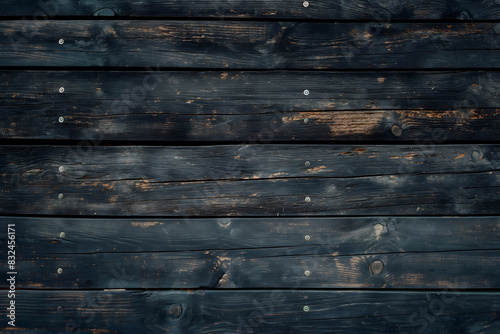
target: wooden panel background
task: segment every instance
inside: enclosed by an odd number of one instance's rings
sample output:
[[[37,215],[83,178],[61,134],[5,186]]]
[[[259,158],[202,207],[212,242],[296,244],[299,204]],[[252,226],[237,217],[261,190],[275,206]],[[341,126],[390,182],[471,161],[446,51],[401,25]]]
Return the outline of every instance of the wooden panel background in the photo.
[[[498,333],[500,329],[500,179],[499,175],[500,77],[500,4],[497,0],[311,1],[224,0],[182,1],[105,1],[7,0],[0,9],[0,249],[0,308],[9,308],[10,277],[15,276],[16,328],[1,320],[1,333],[396,333]],[[8,274],[8,224],[16,227],[16,274]]]

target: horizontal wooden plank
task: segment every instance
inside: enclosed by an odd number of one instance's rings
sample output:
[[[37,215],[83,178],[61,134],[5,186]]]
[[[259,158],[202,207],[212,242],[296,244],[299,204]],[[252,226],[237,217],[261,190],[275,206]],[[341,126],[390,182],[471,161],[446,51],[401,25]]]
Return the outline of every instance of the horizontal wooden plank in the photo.
[[[357,334],[378,333],[382,334],[437,333],[487,333],[496,334],[500,329],[498,293],[492,292],[485,293],[457,291],[447,289],[437,292],[407,292],[309,291],[260,290],[254,291],[49,291],[16,291],[16,328],[9,328],[5,320],[1,328],[10,333],[44,334],[66,332],[88,334],[114,332],[123,334],[148,333],[308,333],[353,333]],[[8,302],[4,296],[0,296],[0,306],[5,309]],[[309,309],[304,311],[306,305]]]
[[[302,0],[291,2],[283,0],[270,1],[260,0],[249,0],[245,1],[237,0],[209,0],[205,1],[195,0],[171,1],[158,0],[140,1],[129,0],[83,1],[78,2],[49,0],[34,2],[30,2],[19,0],[9,0],[4,2],[0,12],[0,16],[23,16],[39,18],[49,18],[63,16],[107,16],[130,17],[184,17],[257,18],[287,18],[310,19],[353,20],[381,20],[388,21],[392,19],[427,20],[443,19],[474,20],[486,19],[493,20],[500,18],[500,5],[494,0],[481,1],[467,0],[440,1],[436,0],[408,0],[388,2],[378,2],[363,0],[356,0],[345,2],[323,2],[309,1],[305,6]]]
[[[125,67],[129,66],[136,67],[156,66],[178,68],[279,69],[341,69],[472,68],[498,68],[500,64],[500,26],[496,23],[377,23],[343,23],[219,21],[153,21],[103,20],[93,21],[41,20],[35,21],[8,20],[0,22],[0,65],[5,66],[50,66],[103,67],[110,66]]]
[[[0,151],[0,171],[3,181],[1,214],[134,216],[254,216],[389,215],[499,214],[498,201],[500,197],[498,170],[499,145],[469,146],[465,145],[381,146],[363,147],[316,145],[237,145],[235,146],[165,147],[35,146],[1,146]]]
[[[154,252],[194,251],[300,247],[311,249],[317,254],[334,253],[338,255],[377,254],[397,252],[434,252],[476,250],[485,250],[498,248],[500,218],[496,217],[374,217],[308,218],[227,218],[135,219],[63,218],[17,217],[0,217],[0,229],[7,230],[7,224],[15,224],[17,251],[21,254],[44,254]],[[7,248],[6,239],[1,239],[0,247]]]
[[[356,72],[234,72],[165,72],[153,69],[141,72],[17,71],[0,71],[0,95],[3,101],[0,111],[0,137],[7,139],[65,139],[99,141],[104,140],[205,141],[251,141],[266,142],[282,140],[323,141],[355,140],[360,141],[382,140],[386,141],[417,140],[438,142],[484,140],[497,141],[500,124],[500,74],[496,72],[380,72],[376,73]],[[401,132],[392,131],[395,124]]]
[[[500,249],[498,245],[499,217],[451,218],[414,218],[398,217],[296,219],[229,219],[133,220],[10,218],[1,218],[0,225],[5,230],[9,226],[16,237],[15,264],[10,270],[17,272],[16,283],[17,288],[53,289],[156,288],[271,288],[295,288],[297,284],[304,288],[441,288],[446,287],[486,289],[500,287]],[[8,287],[9,272],[0,274],[0,287]],[[0,244],[7,249],[6,241]]]

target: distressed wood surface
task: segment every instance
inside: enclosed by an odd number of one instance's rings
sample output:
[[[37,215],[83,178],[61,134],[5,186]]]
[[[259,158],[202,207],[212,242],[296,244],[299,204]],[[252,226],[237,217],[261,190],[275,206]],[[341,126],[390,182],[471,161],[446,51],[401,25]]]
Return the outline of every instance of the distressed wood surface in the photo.
[[[41,1],[9,0],[4,2],[0,11],[0,16],[22,16],[30,18],[51,18],[61,16],[151,17],[184,17],[197,18],[201,17],[224,18],[264,18],[275,19],[279,18],[345,20],[379,20],[389,21],[393,19],[402,20],[441,20],[445,19],[460,20],[495,20],[500,19],[500,5],[494,0],[479,1],[469,0],[456,0],[450,1],[428,0],[378,1],[358,0],[334,2],[330,1],[320,2],[310,0],[306,8],[301,0],[292,2],[281,0],[271,1],[267,0],[194,0],[170,1],[160,0],[138,1],[131,0],[91,1],[63,1],[49,0]]]
[[[192,221],[188,219],[156,221],[140,220],[126,221],[69,219],[64,226],[47,223],[52,219],[4,218],[1,225],[16,224],[16,287],[21,288],[61,289],[216,288],[399,288],[441,288],[446,287],[487,289],[498,288],[500,283],[500,250],[498,246],[498,218],[372,218],[303,219],[232,219],[223,218]],[[8,273],[1,273],[0,282],[7,282]],[[431,238],[428,231],[433,231]]]
[[[18,291],[18,329],[9,328],[2,324],[2,329],[11,333],[35,333],[51,334],[63,332],[92,334],[99,333],[176,333],[352,333],[360,334],[373,333],[387,334],[434,333],[487,333],[496,334],[500,330],[499,305],[500,296],[496,293],[467,292],[444,289],[438,292],[390,292],[258,290],[254,291],[58,291]],[[2,308],[7,306],[2,295],[0,302]],[[308,306],[310,311],[304,312],[304,306]]]
[[[337,23],[238,21],[134,21],[116,20],[80,21],[76,20],[36,21],[0,21],[0,66],[16,66],[135,67],[158,66],[175,68],[282,69],[365,69],[498,68],[500,64],[500,23],[381,23]]]
[[[499,214],[498,204],[500,196],[498,171],[499,149],[498,145],[466,146],[455,145],[407,146],[379,146],[367,147],[312,145],[237,145],[235,146],[165,147],[35,146],[2,146],[0,152],[3,189],[0,195],[3,204],[0,210],[2,214],[132,216],[252,216],[390,215]]]
[[[118,253],[195,251],[212,250],[241,250],[245,249],[301,247],[314,250],[315,254],[335,253],[339,256],[347,255],[404,252],[437,252],[467,250],[486,250],[498,248],[500,218],[496,217],[349,217],[335,218],[209,218],[199,219],[186,217],[178,219],[128,219],[12,217],[0,217],[0,227],[6,230],[8,224],[15,224],[17,243],[17,251],[22,254]],[[0,246],[5,248],[6,239],[1,239]]]
[[[2,100],[0,111],[0,136],[5,139],[66,139],[98,141],[103,140],[206,141],[250,141],[269,142],[283,140],[311,141],[374,140],[394,141],[401,140],[419,140],[440,143],[447,141],[497,140],[500,123],[500,75],[496,72],[283,72],[244,72],[238,71],[220,72],[165,72],[153,69],[139,72],[23,71],[0,71],[0,96]],[[393,125],[400,127],[401,133],[392,132]],[[64,117],[64,123],[59,123],[59,117]]]

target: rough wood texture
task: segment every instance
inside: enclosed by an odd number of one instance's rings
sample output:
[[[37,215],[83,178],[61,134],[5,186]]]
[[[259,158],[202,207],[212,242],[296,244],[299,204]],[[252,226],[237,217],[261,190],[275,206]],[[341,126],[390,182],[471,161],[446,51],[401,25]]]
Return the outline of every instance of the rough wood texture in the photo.
[[[109,333],[133,334],[140,333],[281,333],[308,333],[311,329],[316,333],[392,334],[429,333],[474,333],[497,334],[500,329],[500,297],[498,293],[465,292],[444,289],[438,292],[368,292],[346,291],[285,291],[281,290],[233,291],[113,291],[19,291],[18,322],[17,330],[1,326],[10,333],[44,334],[63,333],[80,333],[84,334]],[[0,300],[0,307],[6,308],[5,300]],[[304,306],[308,306],[310,311],[304,312]]]
[[[0,212],[4,214],[136,216],[248,216],[394,215],[499,214],[498,202],[500,198],[498,167],[500,150],[498,145],[466,146],[455,145],[407,146],[377,146],[369,147],[313,145],[240,145],[236,146],[172,147],[112,147],[84,146],[50,147],[2,146],[0,172],[3,178],[2,205]]]
[[[0,111],[0,136],[6,139],[69,139],[99,141],[104,140],[205,141],[244,141],[267,142],[283,140],[311,141],[352,140],[362,141],[381,140],[387,141],[416,140],[441,144],[446,141],[498,140],[498,129],[500,125],[500,74],[496,72],[296,72],[187,72],[164,72],[153,69],[143,72],[19,71],[0,71],[0,96],[2,100]],[[395,124],[401,128],[401,134],[396,136],[392,129]],[[64,122],[59,124],[58,117],[64,117]],[[306,88],[310,94],[303,95]]]
[[[487,289],[500,287],[500,250],[498,246],[498,218],[373,218],[325,219],[229,219],[225,218],[201,220],[136,220],[128,221],[68,219],[63,227],[60,219],[51,224],[49,219],[3,218],[1,226],[16,222],[17,245],[16,284],[18,288],[64,289],[128,288],[257,288],[442,288],[446,287]],[[7,282],[8,275],[2,272],[0,282]],[[430,238],[428,231],[433,231]]]
[[[482,1],[466,0],[455,0],[449,1],[427,0],[376,1],[362,0],[340,1],[309,1],[308,7],[304,7],[303,1],[267,0],[174,0],[167,1],[161,0],[136,1],[132,0],[66,1],[46,0],[40,1],[8,0],[3,2],[0,12],[0,16],[33,16],[38,18],[64,16],[174,17],[192,17],[249,18],[268,18],[272,19],[283,18],[307,19],[350,20],[389,20],[393,19],[424,20],[452,19],[459,20],[494,20],[500,18],[500,6],[497,1],[491,0]]]
[[[498,248],[500,217],[374,217],[310,218],[226,218],[135,219],[57,218],[0,217],[0,228],[6,228],[7,224],[16,224],[18,251],[23,254],[118,253],[194,251],[213,250],[236,250],[266,248],[306,247],[314,250],[315,254],[335,253],[339,256],[348,255],[402,252],[437,252],[467,250],[486,250]],[[0,240],[0,246],[4,245],[7,240]]]
[[[0,65],[5,66],[73,66],[82,67],[133,66],[137,67],[156,66],[179,68],[277,69],[329,69],[486,68],[498,68],[500,64],[500,23],[371,23],[344,23],[213,21],[64,21],[0,21]]]

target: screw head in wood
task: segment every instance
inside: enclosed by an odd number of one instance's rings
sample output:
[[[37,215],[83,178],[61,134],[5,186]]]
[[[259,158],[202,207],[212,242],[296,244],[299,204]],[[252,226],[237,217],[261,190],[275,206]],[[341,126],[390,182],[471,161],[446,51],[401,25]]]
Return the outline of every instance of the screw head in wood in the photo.
[[[305,202],[310,202],[311,200],[311,198],[309,197],[305,197]]]
[[[384,267],[384,263],[378,259],[370,264],[370,271],[373,275],[377,275],[381,273],[382,272]]]
[[[397,125],[399,124],[394,124],[391,128],[391,132],[392,132],[394,136],[398,137],[402,135],[402,130],[401,126]]]
[[[58,268],[57,271],[58,274],[62,274],[63,273],[63,269],[62,268]]]
[[[308,7],[309,6],[309,2],[308,1],[304,1],[303,4],[304,7]]]
[[[63,40],[65,39],[60,38],[62,39],[59,39],[58,43],[61,45],[63,45],[65,41]]]
[[[304,273],[304,276],[310,276],[311,274],[312,273],[308,270],[307,269]]]
[[[58,306],[57,308],[57,312],[59,313],[62,312],[63,309],[62,306]]]
[[[305,164],[306,167],[308,167],[312,164],[308,161],[306,161]]]
[[[63,199],[64,197],[64,196],[61,192],[58,196],[59,199]]]
[[[58,119],[59,123],[63,123],[64,121],[64,117],[59,117]]]
[[[65,236],[65,232],[60,232],[59,236],[60,238],[64,238]]]
[[[303,311],[306,312],[308,312],[310,309],[310,307],[306,305],[306,306],[303,307]]]
[[[307,124],[309,123],[309,118],[305,117],[307,118],[304,118],[304,123]]]
[[[64,87],[60,87],[59,90],[60,93],[64,93],[65,89]]]
[[[309,90],[307,89],[306,88],[303,92],[304,95],[307,96],[310,94]]]
[[[304,239],[306,240],[304,241],[310,241],[311,239],[310,235],[305,235]]]
[[[65,170],[64,166],[59,166],[59,168],[58,168],[60,172],[63,172]]]

